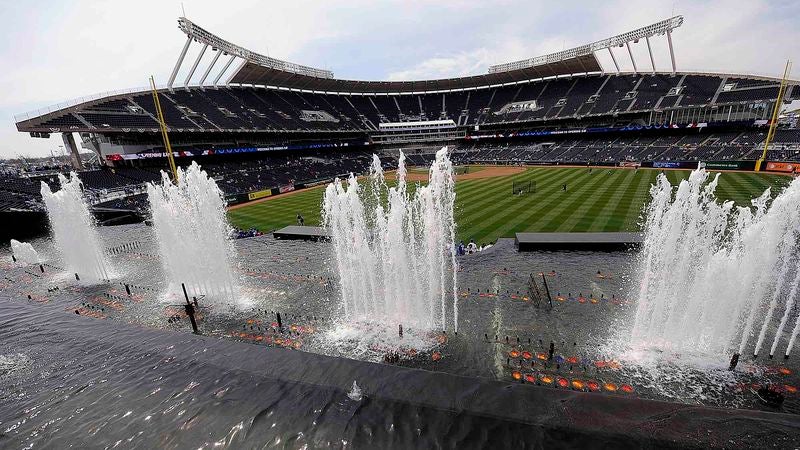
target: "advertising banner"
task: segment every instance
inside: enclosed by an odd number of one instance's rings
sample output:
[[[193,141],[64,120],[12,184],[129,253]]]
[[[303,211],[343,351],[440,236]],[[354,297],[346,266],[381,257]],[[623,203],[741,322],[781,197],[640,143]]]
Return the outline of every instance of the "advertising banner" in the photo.
[[[680,162],[674,161],[654,161],[653,163],[653,167],[656,168],[680,168],[681,166]]]
[[[787,173],[792,173],[797,172],[800,168],[800,163],[790,162],[775,162],[769,161],[766,165],[766,171],[780,172]]]
[[[247,194],[248,198],[248,200],[254,200],[267,197],[272,195],[272,191],[270,190],[263,190],[259,191],[251,192]]]
[[[703,163],[700,163],[701,167],[711,170],[754,170],[755,161],[707,161]]]
[[[652,168],[673,168],[692,169],[696,169],[698,166],[698,162],[692,161],[656,161],[652,162]],[[643,164],[641,165],[644,167],[647,165]]]

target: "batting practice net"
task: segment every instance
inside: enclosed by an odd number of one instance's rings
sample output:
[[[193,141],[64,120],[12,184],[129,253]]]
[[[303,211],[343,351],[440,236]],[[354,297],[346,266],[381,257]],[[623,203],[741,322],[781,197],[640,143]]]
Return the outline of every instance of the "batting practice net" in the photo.
[[[535,181],[512,181],[512,195],[522,195],[536,191],[536,186]]]

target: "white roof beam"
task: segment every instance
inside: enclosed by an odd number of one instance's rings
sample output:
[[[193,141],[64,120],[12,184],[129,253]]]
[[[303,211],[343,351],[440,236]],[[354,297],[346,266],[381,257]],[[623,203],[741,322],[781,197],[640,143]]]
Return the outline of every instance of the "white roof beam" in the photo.
[[[202,86],[222,53],[221,51],[217,51],[214,57],[199,82],[200,86]]]
[[[655,65],[652,51],[650,42],[649,37],[645,37],[646,41],[650,60],[652,68],[652,73],[654,74],[656,73],[656,69]]]
[[[632,64],[634,73],[638,75],[638,70],[630,47],[630,43],[626,42],[625,44]]]
[[[670,55],[671,59],[672,75],[675,75],[676,70],[676,66],[674,52],[673,45],[671,37],[671,31],[667,29],[666,33],[669,46]]]
[[[220,72],[219,73],[215,79],[212,86],[216,86],[223,75],[228,69],[235,59],[237,55],[231,55],[231,57]]]
[[[187,88],[191,79],[197,68],[205,52],[208,47],[208,44],[204,44],[202,48],[190,70],[184,82],[184,87]]]
[[[588,44],[538,57],[493,66],[489,67],[489,73],[503,72],[542,65],[588,55],[600,50],[615,47],[644,38],[654,36],[665,33],[669,34],[672,30],[681,26],[684,20],[683,16],[676,16],[635,30]]]
[[[189,47],[192,41],[192,37],[188,36],[185,44],[181,52],[174,68],[171,74],[167,84],[168,88],[171,89],[176,77],[179,70],[185,57]]]
[[[265,67],[283,71],[321,78],[334,78],[333,72],[326,70],[320,69],[280,60],[256,53],[227,41],[200,27],[184,17],[178,18],[178,25],[181,30],[191,38],[195,39],[199,42],[210,45],[214,48],[245,60],[252,63]]]
[[[620,69],[616,59],[610,46],[607,49],[612,59],[612,60],[618,74],[620,71]]]

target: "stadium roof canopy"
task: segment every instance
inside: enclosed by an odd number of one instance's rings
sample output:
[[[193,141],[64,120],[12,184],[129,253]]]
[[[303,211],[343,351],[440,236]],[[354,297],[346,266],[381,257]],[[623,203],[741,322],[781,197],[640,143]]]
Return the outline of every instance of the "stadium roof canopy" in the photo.
[[[216,54],[198,83],[202,86],[222,53],[230,58],[212,84],[216,85],[234,61],[238,59],[240,63],[227,80],[227,84],[268,86],[324,92],[369,93],[389,93],[447,91],[495,85],[562,75],[603,72],[595,53],[604,50],[609,52],[618,72],[619,68],[611,48],[626,46],[635,72],[637,68],[630,47],[630,42],[637,43],[641,38],[646,40],[654,72],[655,68],[650,47],[650,37],[666,35],[669,42],[673,73],[675,69],[670,32],[683,24],[683,16],[677,16],[622,34],[570,49],[537,57],[490,67],[486,74],[444,79],[413,81],[366,81],[337,79],[331,71],[288,62],[262,55],[229,42],[200,27],[184,17],[178,19],[179,28],[188,36],[168,83],[171,89],[191,42],[199,42],[204,46],[192,66],[184,84],[188,85],[209,46]]]
[[[493,85],[547,77],[579,73],[600,72],[602,68],[594,55],[583,55],[576,58],[508,71],[455,78],[417,81],[367,81],[320,78],[273,69],[249,62],[243,65],[228,82],[232,84],[259,85],[283,87],[307,90],[331,92],[350,92],[383,93],[445,91]]]

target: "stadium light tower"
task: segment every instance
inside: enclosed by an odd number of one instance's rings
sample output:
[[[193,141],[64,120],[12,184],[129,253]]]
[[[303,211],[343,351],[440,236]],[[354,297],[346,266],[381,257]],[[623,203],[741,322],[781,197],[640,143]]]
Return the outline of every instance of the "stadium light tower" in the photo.
[[[653,69],[655,72],[655,65],[650,47],[650,38],[661,35],[666,35],[668,43],[672,65],[672,73],[674,74],[676,70],[674,51],[671,36],[671,32],[682,25],[684,20],[683,16],[678,15],[662,21],[624,33],[588,44],[566,50],[532,58],[493,66],[489,67],[489,73],[495,73],[534,67],[538,66],[594,54],[605,49],[609,52],[618,73],[620,69],[612,48],[626,46],[633,66],[634,72],[638,72],[637,66],[630,47],[630,43],[637,43],[642,39],[646,39]]]
[[[203,48],[192,66],[184,83],[186,87],[201,61],[206,49],[210,46],[216,54],[200,80],[201,87],[206,80],[221,54],[230,55],[229,59],[215,78],[213,84],[215,86],[237,58],[250,63],[273,69],[314,77],[331,79],[334,77],[331,71],[311,67],[280,60],[259,54],[234,44],[200,27],[185,17],[179,17],[178,22],[178,28],[188,36],[186,42],[181,52],[168,82],[169,89],[171,90],[189,47],[193,41],[203,44]]]

